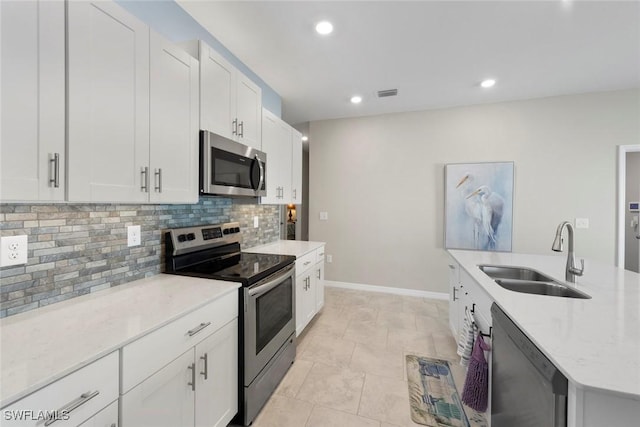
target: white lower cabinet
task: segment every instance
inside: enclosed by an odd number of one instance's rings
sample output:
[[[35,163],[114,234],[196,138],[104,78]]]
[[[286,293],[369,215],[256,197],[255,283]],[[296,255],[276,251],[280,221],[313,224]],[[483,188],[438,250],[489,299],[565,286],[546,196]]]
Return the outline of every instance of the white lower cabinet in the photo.
[[[200,427],[222,427],[227,425],[237,412],[238,396],[238,342],[238,321],[236,319],[207,338],[195,348],[197,375],[195,397],[195,426]]]
[[[119,361],[118,352],[116,351],[48,385],[7,407],[2,408],[2,427],[40,427],[44,425],[53,425],[57,427],[67,427],[78,426],[88,420],[98,422],[103,424],[86,424],[91,426],[111,425],[118,422],[117,413],[118,385],[119,372],[118,365]],[[104,408],[116,404],[115,418],[112,411],[104,414],[100,413]],[[52,422],[45,421],[47,416],[52,416],[57,420]]]
[[[192,348],[173,361],[122,397],[122,426],[141,427],[163,427],[194,426],[194,391],[189,384],[193,379],[194,352]]]
[[[238,322],[236,313],[232,320],[203,339],[126,393],[121,397],[123,427],[186,427],[190,426],[207,427],[225,427],[237,413],[238,353]],[[186,333],[198,334],[195,329],[206,330],[207,321]],[[169,328],[166,333],[172,334],[171,323],[162,329]],[[132,370],[124,368],[125,375]]]
[[[322,247],[306,254],[296,260],[296,336],[300,335],[304,329],[323,306],[324,304],[324,245]]]
[[[79,427],[119,427],[118,418],[118,403],[119,402],[115,401],[92,417],[80,425]]]

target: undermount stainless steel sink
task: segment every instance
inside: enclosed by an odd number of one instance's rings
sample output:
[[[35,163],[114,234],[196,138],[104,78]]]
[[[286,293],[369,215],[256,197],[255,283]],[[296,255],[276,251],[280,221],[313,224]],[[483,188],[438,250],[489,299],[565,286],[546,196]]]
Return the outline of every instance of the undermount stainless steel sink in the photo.
[[[535,270],[523,267],[502,266],[492,265],[479,265],[480,270],[493,279],[499,285],[507,290],[524,293],[553,296],[575,298],[590,299],[591,297],[585,293],[558,281],[546,275]]]
[[[487,265],[479,265],[480,270],[482,271],[490,277],[494,279],[511,279],[535,281],[540,281],[545,282],[554,281],[554,279],[539,272],[538,271],[522,267]]]

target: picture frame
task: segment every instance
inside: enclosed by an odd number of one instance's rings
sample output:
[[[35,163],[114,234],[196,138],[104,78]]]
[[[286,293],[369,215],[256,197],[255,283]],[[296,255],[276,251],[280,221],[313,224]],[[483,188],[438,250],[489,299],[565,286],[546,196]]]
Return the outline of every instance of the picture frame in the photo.
[[[445,249],[456,249],[505,252],[512,252],[513,224],[514,171],[514,162],[486,162],[482,163],[458,163],[445,165],[445,182],[444,245]]]

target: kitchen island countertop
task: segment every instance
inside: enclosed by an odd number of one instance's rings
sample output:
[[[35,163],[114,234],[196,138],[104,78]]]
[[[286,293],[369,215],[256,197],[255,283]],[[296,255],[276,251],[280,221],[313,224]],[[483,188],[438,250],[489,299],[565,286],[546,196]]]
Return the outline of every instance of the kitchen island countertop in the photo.
[[[519,293],[502,288],[478,268],[478,264],[506,265],[534,268],[564,283],[566,254],[553,256],[455,250],[449,250],[450,254],[557,367],[573,382],[578,386],[622,394],[640,403],[640,274],[594,261],[586,260],[584,275],[577,278],[577,284],[568,284],[590,295],[592,299],[578,299]]]

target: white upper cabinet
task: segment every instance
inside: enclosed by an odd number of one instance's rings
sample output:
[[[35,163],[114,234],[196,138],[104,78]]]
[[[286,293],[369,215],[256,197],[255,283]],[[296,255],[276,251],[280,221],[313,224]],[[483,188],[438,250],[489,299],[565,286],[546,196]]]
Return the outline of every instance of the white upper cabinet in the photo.
[[[65,21],[63,1],[45,1],[13,2],[1,1],[0,5],[1,25],[1,84],[0,199],[4,201],[64,201],[65,193]]]
[[[290,202],[291,186],[291,127],[268,110],[263,109],[262,118],[263,123],[262,126],[262,149],[267,155],[266,178],[267,192],[267,196],[261,198],[261,203],[266,204],[286,204]]]
[[[68,200],[79,202],[148,202],[149,166],[149,28],[113,2],[67,2],[68,12],[68,180]]]
[[[267,196],[261,198],[261,204],[302,204],[302,135],[285,122],[268,110],[263,109],[262,116],[262,149],[267,155],[266,181],[267,185]]]
[[[182,50],[152,31],[150,35],[150,151],[149,155],[150,175],[149,201],[160,203],[178,202],[193,203],[198,202],[198,160],[199,68],[198,61]]]
[[[201,95],[200,106],[200,128],[207,130],[260,150],[262,149],[261,117],[262,105],[262,89],[233,66],[220,54],[202,42],[199,45]]]
[[[302,203],[302,174],[303,152],[302,134],[298,130],[291,128],[291,150],[292,162],[291,193],[291,204],[298,205]]]

